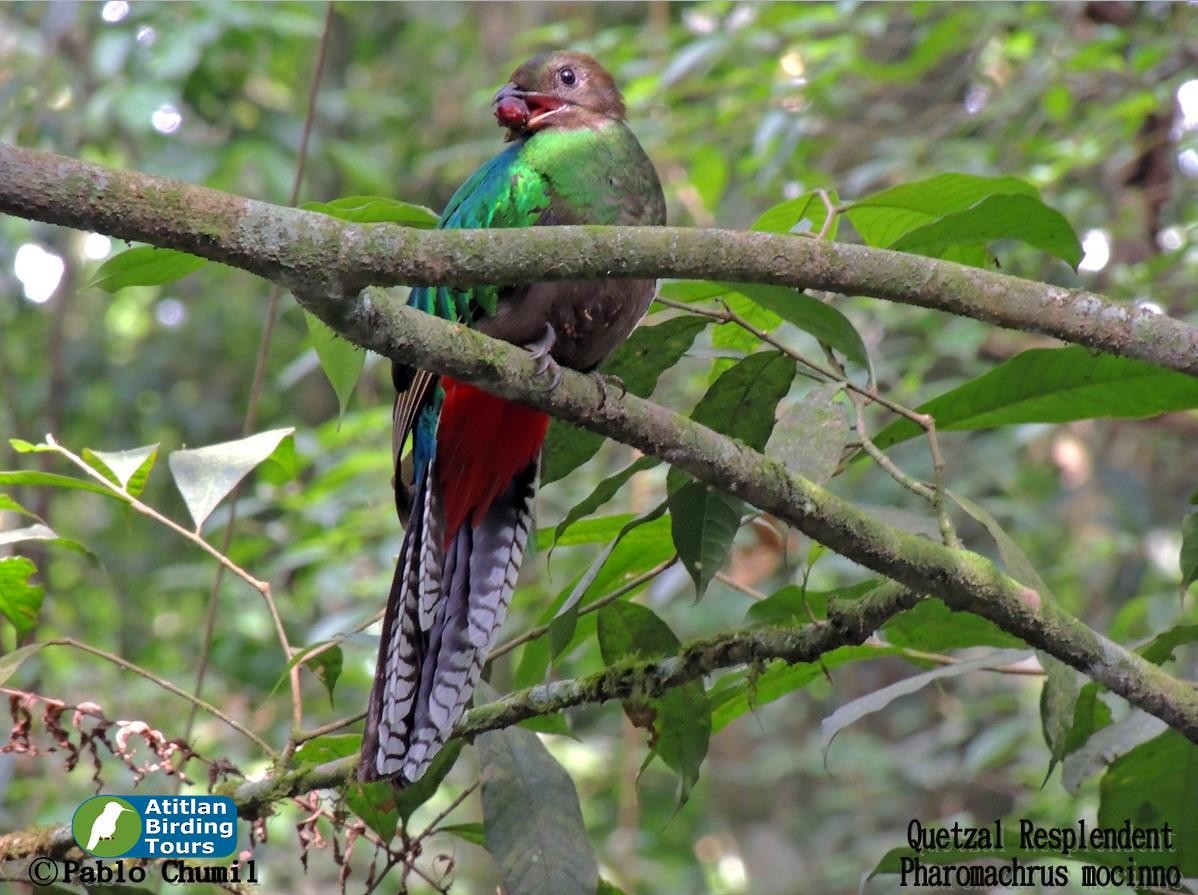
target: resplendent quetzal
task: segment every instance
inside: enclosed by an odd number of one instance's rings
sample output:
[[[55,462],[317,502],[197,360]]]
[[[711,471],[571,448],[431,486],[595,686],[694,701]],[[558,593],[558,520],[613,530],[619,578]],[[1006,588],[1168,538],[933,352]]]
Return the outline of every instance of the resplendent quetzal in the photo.
[[[393,442],[397,458],[396,503],[407,526],[384,620],[376,673],[369,705],[359,775],[364,780],[391,778],[400,786],[420,778],[465,711],[514,590],[533,514],[540,451],[548,425],[547,415],[452,380],[395,363],[392,374],[397,390]],[[539,55],[519,67],[492,102],[511,145],[476,171],[453,195],[438,224],[447,229],[583,224],[664,225],[665,201],[654,167],[624,121],[624,102],[610,75],[588,54],[561,51]],[[408,303],[429,313],[471,324],[488,335],[529,348],[555,385],[559,364],[584,372],[593,370],[631,333],[653,298],[655,281],[615,279],[542,283],[515,287],[416,288]],[[410,433],[413,441],[411,472],[397,462]]]

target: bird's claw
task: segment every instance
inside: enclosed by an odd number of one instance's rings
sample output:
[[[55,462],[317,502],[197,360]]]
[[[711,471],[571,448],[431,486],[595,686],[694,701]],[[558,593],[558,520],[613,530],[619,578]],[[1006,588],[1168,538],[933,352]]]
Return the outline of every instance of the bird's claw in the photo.
[[[561,381],[563,375],[560,366],[552,356],[551,351],[556,341],[556,333],[551,324],[546,323],[545,330],[541,337],[523,346],[537,363],[536,372],[538,376],[549,375],[550,381],[546,391],[552,391],[557,388]]]
[[[604,374],[598,371],[595,371],[590,374],[595,382],[599,392],[599,400],[598,409],[604,408],[607,401],[607,386],[609,381],[613,384],[618,386],[620,390],[620,397],[622,398],[627,395],[627,388],[625,383],[622,378],[614,374]]]

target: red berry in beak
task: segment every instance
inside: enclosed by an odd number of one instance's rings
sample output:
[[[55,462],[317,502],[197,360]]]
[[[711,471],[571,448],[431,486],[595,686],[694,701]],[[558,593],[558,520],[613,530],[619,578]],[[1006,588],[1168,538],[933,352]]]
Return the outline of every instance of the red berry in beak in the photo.
[[[521,98],[514,96],[508,96],[501,99],[495,106],[495,115],[500,125],[509,129],[523,129],[527,124],[530,117],[530,111],[525,101]]]

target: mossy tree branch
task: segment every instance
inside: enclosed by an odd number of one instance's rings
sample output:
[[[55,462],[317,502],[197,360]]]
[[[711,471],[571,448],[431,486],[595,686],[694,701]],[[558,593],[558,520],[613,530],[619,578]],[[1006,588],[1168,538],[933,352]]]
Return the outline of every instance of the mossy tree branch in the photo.
[[[423,231],[388,225],[353,225],[319,214],[273,205],[151,175],[116,170],[8,145],[0,145],[0,212],[182,250],[255,273],[300,292],[351,296],[367,285],[462,285],[608,277],[672,277],[769,283],[875,297],[971,317],[1005,327],[1048,334],[1070,342],[1145,360],[1198,377],[1198,329],[1166,316],[1087,292],[1043,284],[915,255],[767,233],[696,229],[567,227],[457,231]]]
[[[576,706],[631,698],[650,699],[672,688],[704,677],[715,670],[777,659],[791,663],[812,662],[838,647],[863,643],[887,619],[916,603],[917,596],[899,585],[884,585],[859,600],[831,605],[827,622],[799,627],[778,626],[724,634],[686,644],[677,655],[648,661],[627,661],[583,678],[559,681],[522,690],[470,711],[458,726],[455,736],[471,738],[480,733],[509,726],[531,717],[558,712]],[[283,770],[257,781],[221,785],[217,791],[232,798],[242,819],[255,819],[270,812],[276,803],[320,789],[338,788],[353,780],[358,760],[356,755],[316,765]],[[0,862],[42,856],[63,859],[76,847],[69,826],[33,828],[0,836]]]

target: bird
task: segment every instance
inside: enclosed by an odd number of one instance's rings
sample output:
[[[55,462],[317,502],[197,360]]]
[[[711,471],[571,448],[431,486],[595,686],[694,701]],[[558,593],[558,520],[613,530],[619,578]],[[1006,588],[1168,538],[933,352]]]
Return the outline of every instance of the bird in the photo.
[[[466,710],[510,602],[533,521],[540,453],[550,419],[542,412],[489,394],[469,384],[393,361],[392,378],[397,392],[393,423],[396,511],[406,527],[384,618],[359,767],[362,781],[389,780],[400,789],[421,777]],[[438,222],[441,229],[502,228],[563,225],[664,225],[666,201],[654,166],[625,121],[625,103],[612,77],[596,59],[581,52],[558,50],[534,56],[517,68],[491,101],[508,146],[476,170],[451,197]],[[553,389],[564,367],[591,374],[631,333],[653,300],[655,279],[600,279],[505,286],[413,288],[407,304],[528,349]],[[410,435],[412,452],[400,461]]]
[[[114,837],[117,826],[118,819],[121,814],[132,810],[115,801],[109,801],[104,806],[101,812],[93,823],[88,838],[86,850],[91,853],[101,840],[110,840]]]

